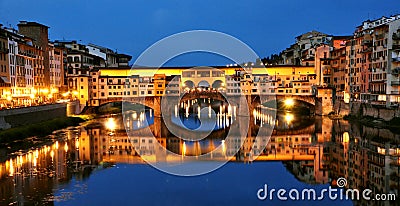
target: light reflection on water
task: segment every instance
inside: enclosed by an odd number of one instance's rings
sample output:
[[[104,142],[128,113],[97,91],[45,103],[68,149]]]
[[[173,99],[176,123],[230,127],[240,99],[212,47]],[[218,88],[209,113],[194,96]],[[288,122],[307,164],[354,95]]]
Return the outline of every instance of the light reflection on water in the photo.
[[[132,188],[139,203],[145,203],[143,197],[151,186],[156,187],[159,181],[170,181],[176,184],[161,187],[166,193],[188,187],[189,182],[198,181],[200,188],[192,190],[200,193],[200,189],[209,197],[219,199],[213,194],[227,188],[221,186],[227,185],[231,188],[237,188],[229,195],[248,199],[252,203],[257,204],[255,191],[266,182],[273,184],[275,179],[279,179],[283,182],[274,182],[276,186],[292,185],[300,188],[310,184],[317,188],[326,185],[338,177],[344,177],[349,180],[349,188],[369,188],[376,192],[396,192],[398,186],[400,161],[398,143],[399,135],[383,129],[377,129],[352,125],[343,121],[333,121],[325,118],[319,119],[302,118],[290,113],[281,115],[275,120],[262,109],[255,109],[253,113],[254,123],[260,127],[265,124],[270,124],[275,121],[276,127],[269,142],[258,142],[267,145],[259,159],[254,160],[254,164],[240,164],[232,162],[213,173],[192,179],[188,181],[161,173],[143,163],[139,155],[153,155],[158,151],[151,138],[141,137],[131,139],[117,129],[123,127],[121,116],[113,117],[114,126],[103,127],[110,119],[98,120],[103,123],[99,125],[94,124],[63,131],[57,134],[54,143],[25,151],[17,152],[9,156],[0,166],[0,205],[38,202],[42,203],[53,202],[60,204],[80,204],[82,200],[96,204],[104,204],[109,199],[117,202],[120,195],[130,196]],[[200,141],[184,141],[167,133],[165,137],[156,139],[162,145],[177,154],[194,156],[207,153],[222,144],[225,157],[238,146],[238,142],[224,140],[224,135],[211,136]],[[148,110],[144,113],[131,114],[131,129],[139,130],[158,123]],[[168,200],[184,206],[189,201],[196,200],[200,203],[204,203],[194,196],[186,197],[179,197],[183,202],[178,201],[177,198],[166,196],[162,201]],[[233,160],[241,162],[246,160],[246,144],[253,144],[251,135]],[[187,124],[195,127],[196,120],[190,117],[178,116],[185,119]],[[225,130],[214,128],[216,134],[225,134]],[[244,205],[238,199],[233,205]],[[153,204],[162,203],[150,199]],[[252,192],[241,191],[242,187]],[[235,173],[242,175],[235,179]],[[116,181],[120,184],[113,184],[109,181]],[[323,204],[332,205],[329,201]],[[383,138],[389,143],[385,145]],[[202,182],[209,178],[208,183]],[[135,127],[140,121],[140,127]],[[273,170],[280,171],[278,175]],[[121,183],[124,179],[128,183]],[[130,203],[137,203],[133,199]],[[99,197],[100,192],[105,193]],[[140,188],[145,188],[143,192]]]

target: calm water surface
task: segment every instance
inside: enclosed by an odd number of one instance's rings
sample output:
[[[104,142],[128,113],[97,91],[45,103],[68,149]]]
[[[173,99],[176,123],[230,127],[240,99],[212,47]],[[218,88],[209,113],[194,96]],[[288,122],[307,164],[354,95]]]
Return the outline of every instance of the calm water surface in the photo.
[[[141,159],[140,155],[153,156],[158,152],[153,138],[139,135],[129,138],[125,132],[121,130],[124,126],[121,116],[96,119],[86,125],[56,132],[51,136],[54,141],[47,143],[37,142],[35,146],[18,151],[13,151],[2,146],[0,169],[0,205],[195,205],[345,205],[399,205],[399,201],[395,202],[352,201],[348,200],[332,201],[327,198],[320,201],[281,201],[276,199],[260,201],[257,197],[257,191],[267,183],[269,188],[282,189],[303,188],[314,189],[318,192],[331,186],[335,186],[334,180],[343,176],[349,181],[346,188],[371,189],[374,193],[397,193],[399,189],[399,135],[388,130],[365,127],[343,121],[333,121],[326,118],[301,117],[291,113],[278,115],[271,138],[266,142],[257,142],[253,145],[266,147],[258,152],[262,154],[258,159],[254,158],[246,146],[247,142],[255,143],[253,136],[262,127],[273,122],[267,111],[259,110],[254,113],[251,121],[253,125],[242,146],[236,141],[223,141],[236,117],[232,116],[216,117],[215,124],[207,123],[207,128],[212,128],[213,132],[207,138],[197,141],[185,141],[168,132],[162,119],[153,117],[152,112],[148,110],[140,112],[125,114],[125,126],[136,135],[148,127],[157,136],[156,140],[167,149],[179,155],[195,156],[212,152],[217,147],[223,144],[226,149],[221,153],[213,153],[211,160],[193,163],[193,167],[201,167],[232,156],[232,160],[216,171],[203,175],[191,177],[174,176],[160,171],[147,164]],[[181,126],[178,120],[182,120],[182,124],[192,129],[200,126],[199,119],[195,114],[185,115],[173,115],[172,122],[177,126]]]

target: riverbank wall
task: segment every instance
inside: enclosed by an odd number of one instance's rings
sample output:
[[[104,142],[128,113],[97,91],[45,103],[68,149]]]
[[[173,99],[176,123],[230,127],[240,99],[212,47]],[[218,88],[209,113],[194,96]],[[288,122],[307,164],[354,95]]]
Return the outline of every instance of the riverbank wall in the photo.
[[[0,129],[7,129],[15,127],[37,123],[57,118],[69,116],[79,113],[79,102],[71,102],[56,104],[44,105],[13,109],[3,110],[0,111]]]
[[[339,114],[343,116],[351,115],[352,116],[358,118],[366,117],[371,117],[377,119],[381,119],[385,121],[389,121],[393,119],[394,118],[399,118],[400,116],[400,109],[399,107],[393,108],[387,108],[383,106],[379,105],[374,105],[367,103],[358,102],[346,103],[340,100],[338,100],[335,104],[335,111]]]

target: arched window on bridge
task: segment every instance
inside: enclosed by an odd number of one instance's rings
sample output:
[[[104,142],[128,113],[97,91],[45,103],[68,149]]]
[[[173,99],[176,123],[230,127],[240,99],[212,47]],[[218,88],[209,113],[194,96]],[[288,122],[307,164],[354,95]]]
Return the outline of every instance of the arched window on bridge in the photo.
[[[210,85],[207,81],[203,80],[198,83],[198,87],[205,88],[209,88],[210,86]]]

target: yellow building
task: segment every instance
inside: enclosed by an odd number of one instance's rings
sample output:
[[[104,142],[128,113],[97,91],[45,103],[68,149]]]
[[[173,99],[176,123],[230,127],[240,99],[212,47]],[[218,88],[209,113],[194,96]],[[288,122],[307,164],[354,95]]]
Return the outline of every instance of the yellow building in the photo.
[[[229,95],[258,95],[262,94],[267,95],[271,94],[284,95],[312,95],[312,86],[317,85],[317,81],[314,67],[306,66],[281,66],[262,68],[242,68],[238,66],[228,67],[196,67],[192,68],[186,67],[139,68],[100,68],[92,69],[89,75],[80,75],[70,86],[77,92],[77,96],[83,105],[87,102],[92,106],[98,106],[111,99],[121,99],[126,97],[164,96],[167,92],[170,95],[178,95],[183,92],[188,91],[195,88],[209,90],[214,89]],[[168,91],[165,91],[168,86]]]

